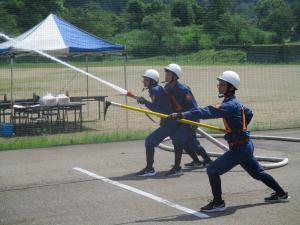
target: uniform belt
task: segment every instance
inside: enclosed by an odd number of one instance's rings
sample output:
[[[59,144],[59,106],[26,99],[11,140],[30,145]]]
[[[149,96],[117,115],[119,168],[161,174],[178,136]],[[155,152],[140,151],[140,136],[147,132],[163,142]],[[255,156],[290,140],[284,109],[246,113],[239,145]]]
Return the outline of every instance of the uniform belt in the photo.
[[[166,118],[162,118],[161,117],[160,122],[164,122],[168,120]]]
[[[244,144],[248,142],[249,140],[249,138],[248,138],[241,140],[237,141],[229,142],[229,146],[232,146]]]

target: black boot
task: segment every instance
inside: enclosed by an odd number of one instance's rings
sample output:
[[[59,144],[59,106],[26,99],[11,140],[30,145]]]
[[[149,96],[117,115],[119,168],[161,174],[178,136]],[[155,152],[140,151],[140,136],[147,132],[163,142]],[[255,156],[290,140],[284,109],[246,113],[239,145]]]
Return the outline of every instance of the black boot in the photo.
[[[207,153],[204,148],[200,145],[198,145],[197,151],[198,155],[199,155],[204,159],[204,163],[207,164],[208,164],[212,161]]]
[[[154,151],[155,151],[154,147],[146,147],[146,160],[147,166],[145,167],[149,169],[153,168],[154,158]]]
[[[147,164],[145,168],[141,170],[137,173],[136,174],[137,176],[146,177],[150,176],[154,176],[156,173],[153,167],[154,159],[154,147],[146,147],[146,160]]]
[[[183,172],[182,172],[180,164],[181,164],[181,160],[182,156],[183,148],[178,146],[174,146],[175,158],[175,164],[172,169],[165,174],[167,176],[179,176],[183,174]]]
[[[195,151],[189,148],[185,148],[185,152],[192,158],[194,163],[201,163]]]
[[[213,197],[214,197],[213,201],[217,203],[221,202],[222,201],[222,197],[221,182],[220,176],[216,173],[211,174],[207,175],[209,176],[209,180],[212,191]]]
[[[221,185],[221,180],[219,175],[215,173],[213,174],[209,174],[209,180],[213,195],[214,199],[211,201],[205,206],[199,209],[204,212],[217,212],[224,211],[226,208],[225,202],[226,201],[222,200],[221,194],[222,196]]]

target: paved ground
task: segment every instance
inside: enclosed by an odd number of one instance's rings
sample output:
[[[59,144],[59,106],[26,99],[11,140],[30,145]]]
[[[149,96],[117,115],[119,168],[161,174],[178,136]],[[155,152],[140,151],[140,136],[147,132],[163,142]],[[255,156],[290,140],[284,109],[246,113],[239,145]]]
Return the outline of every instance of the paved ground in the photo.
[[[288,157],[290,161],[288,166],[268,171],[289,191],[292,198],[289,203],[267,204],[263,202],[263,198],[271,192],[267,187],[251,178],[238,167],[232,171],[222,176],[224,197],[228,207],[227,211],[217,214],[211,214],[209,218],[200,218],[124,189],[74,170],[73,167],[78,167],[149,193],[180,205],[197,211],[211,196],[207,176],[204,169],[185,171],[184,175],[178,178],[167,178],[163,175],[173,162],[173,153],[157,150],[155,164],[158,175],[152,179],[137,178],[132,174],[144,166],[144,157],[143,141],[110,143],[21,150],[0,151],[0,224],[43,224],[52,225],[56,224],[85,225],[103,224],[107,225],[136,224],[140,225],[149,224],[217,224],[221,225],[248,224],[299,224],[300,218],[300,181],[299,177],[300,165],[300,143],[255,140],[256,147],[256,154],[269,156]],[[296,137],[300,137],[300,129],[260,132],[269,135],[280,135]],[[203,145],[210,151],[217,151],[216,147],[204,140]],[[183,163],[190,161],[187,155],[183,157]]]

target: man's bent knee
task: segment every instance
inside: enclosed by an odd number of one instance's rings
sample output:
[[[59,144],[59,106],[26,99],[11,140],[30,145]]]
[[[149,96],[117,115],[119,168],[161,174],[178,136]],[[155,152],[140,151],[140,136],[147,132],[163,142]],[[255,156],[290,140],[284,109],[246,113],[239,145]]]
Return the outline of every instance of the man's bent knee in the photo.
[[[184,149],[185,145],[185,142],[184,142],[180,140],[173,140],[172,142],[174,146],[175,150],[176,148],[179,149]]]
[[[213,164],[213,162],[209,164],[206,171],[208,175],[217,174],[221,175],[220,174],[220,172]]]
[[[160,143],[156,143],[158,142],[150,138],[146,138],[145,143],[145,147],[147,148],[151,148],[158,147],[156,146]]]

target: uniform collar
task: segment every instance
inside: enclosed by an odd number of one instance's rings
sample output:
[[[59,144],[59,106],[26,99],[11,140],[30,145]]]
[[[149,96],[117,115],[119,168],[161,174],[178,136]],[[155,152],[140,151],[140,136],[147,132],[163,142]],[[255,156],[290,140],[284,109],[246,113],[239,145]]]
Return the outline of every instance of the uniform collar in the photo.
[[[173,87],[174,89],[180,87],[182,84],[177,80],[174,86]]]
[[[165,86],[165,89],[170,90],[168,91],[176,89],[178,87],[179,83],[177,80],[174,86],[173,86],[169,83],[168,82]]]
[[[230,96],[226,96],[223,101],[224,102],[226,102],[234,99],[237,97],[234,95],[228,95]]]
[[[157,84],[152,84],[147,88],[150,89],[154,88],[159,85]]]

